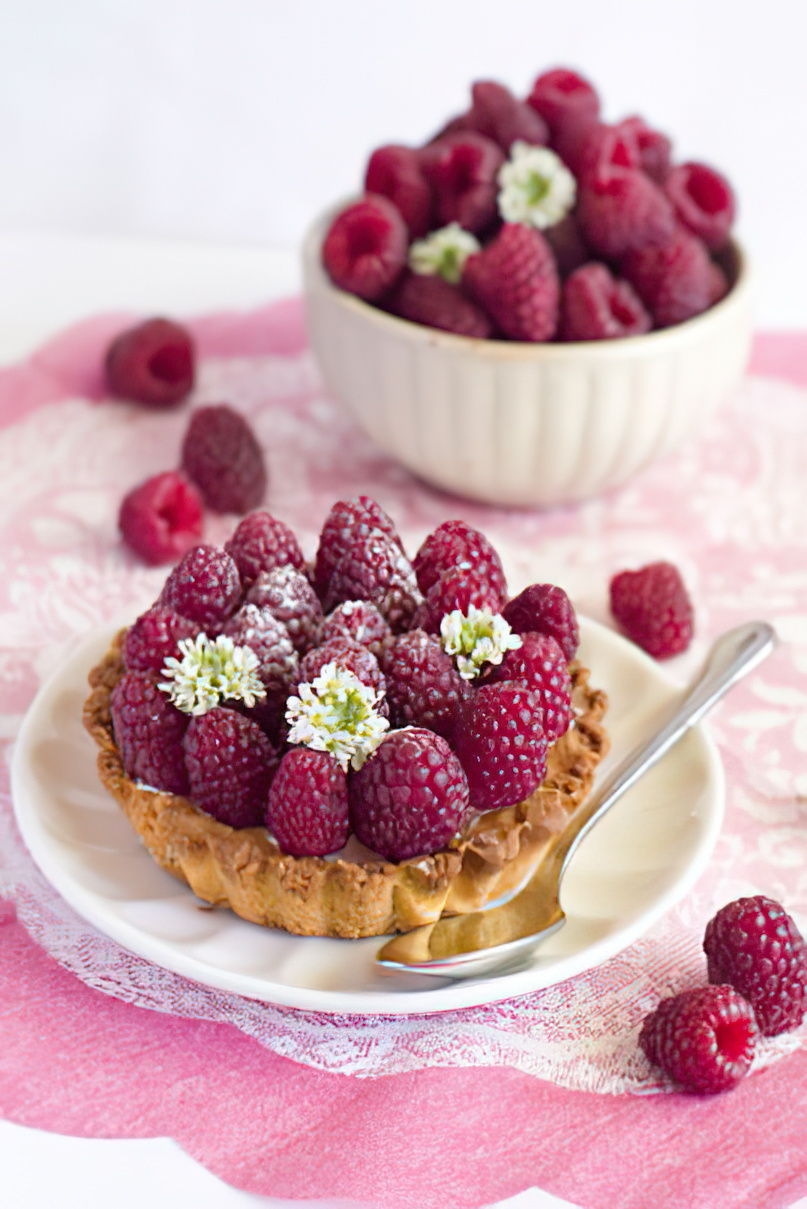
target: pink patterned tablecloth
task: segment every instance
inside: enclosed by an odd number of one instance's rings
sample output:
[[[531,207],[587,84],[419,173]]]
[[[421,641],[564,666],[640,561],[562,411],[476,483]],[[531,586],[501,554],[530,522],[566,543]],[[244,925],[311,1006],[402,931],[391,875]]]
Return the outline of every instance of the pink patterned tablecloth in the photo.
[[[564,583],[582,611],[606,621],[607,578],[623,566],[668,556],[681,566],[697,600],[698,640],[677,671],[688,672],[717,631],[755,615],[773,620],[784,642],[780,651],[724,704],[712,728],[721,748],[729,784],[727,821],[711,867],[685,902],[625,954],[560,987],[485,1008],[403,1020],[302,1014],[210,991],[128,955],[81,921],[39,876],[14,827],[5,770],[0,803],[0,1113],[17,1122],[86,1137],[171,1135],[200,1162],[237,1187],[288,1197],[348,1197],[367,1205],[433,1208],[482,1206],[536,1184],[591,1209],[679,1207],[773,1209],[807,1193],[804,1030],[764,1045],[753,1074],[729,1096],[701,1100],[666,1091],[635,1047],[639,1020],[661,995],[703,980],[702,930],[714,907],[742,893],[765,892],[785,900],[804,923],[807,906],[805,826],[807,727],[807,334],[760,336],[750,377],[698,440],[609,497],[549,513],[520,513],[476,505],[431,491],[378,452],[323,392],[307,349],[301,308],[294,300],[247,314],[216,315],[192,322],[204,360],[192,403],[229,400],[249,414],[268,452],[272,480],[268,507],[296,527],[309,550],[331,500],[361,491],[377,495],[412,544],[447,515],[461,515],[487,532],[501,550],[513,585],[539,578]],[[91,319],[56,338],[25,362],[0,371],[0,738],[8,745],[37,686],[75,637],[155,594],[164,573],[138,567],[116,541],[116,508],[123,488],[172,464],[188,411],[157,414],[104,399],[99,367],[103,347],[127,316]],[[229,524],[219,518],[207,527],[211,540],[223,539]]]

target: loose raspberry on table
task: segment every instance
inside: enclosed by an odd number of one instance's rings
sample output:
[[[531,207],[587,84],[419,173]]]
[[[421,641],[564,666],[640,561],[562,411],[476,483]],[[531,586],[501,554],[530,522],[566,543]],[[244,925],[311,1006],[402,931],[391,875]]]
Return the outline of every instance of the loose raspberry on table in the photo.
[[[567,732],[572,718],[572,685],[565,655],[557,641],[549,635],[529,632],[521,635],[521,647],[507,651],[501,663],[491,668],[485,677],[488,683],[510,681],[538,694],[543,714],[543,728],[549,740],[554,741]]]
[[[584,238],[595,253],[606,259],[618,259],[633,249],[660,243],[670,238],[675,230],[675,216],[669,200],[657,185],[638,169],[613,168],[609,171],[586,177],[581,186],[576,214]]]
[[[256,722],[231,709],[216,707],[204,715],[192,718],[185,734],[184,745],[189,784],[189,796],[196,805],[222,823],[237,828],[261,826],[264,820],[268,791],[278,763],[276,750]]]
[[[322,856],[338,851],[346,843],[350,830],[346,774],[330,753],[299,747],[290,750],[283,756],[270,786],[265,821],[282,851],[293,856]]]
[[[335,285],[368,301],[377,300],[392,287],[406,262],[409,235],[406,224],[397,207],[387,197],[368,193],[364,198],[341,211],[333,221],[325,237],[322,252],[323,264]]]
[[[203,506],[198,491],[184,476],[173,470],[153,476],[132,490],[124,498],[119,509],[118,526],[124,541],[138,556],[151,566],[175,560],[199,540],[203,526]]]
[[[605,265],[598,263],[589,263],[574,271],[564,283],[561,304],[560,335],[565,341],[581,341],[622,338],[647,332],[652,326],[651,318],[638,296],[628,282],[615,277]]]
[[[333,663],[352,672],[362,683],[367,685],[379,694],[383,694],[386,686],[385,679],[375,655],[364,645],[345,637],[334,637],[307,652],[300,662],[297,679],[299,684],[312,682],[327,664]],[[382,707],[381,712],[386,715],[387,710]]]
[[[468,683],[462,679],[452,659],[447,655],[438,639],[420,630],[414,630],[398,637],[382,659],[382,668],[386,682],[386,696],[392,725],[397,727],[412,726],[424,727],[434,731],[450,741],[452,737],[458,708],[470,692]]]
[[[258,658],[258,676],[266,694],[256,708],[256,718],[270,730],[281,721],[286,698],[298,678],[299,661],[288,630],[271,612],[252,603],[245,603],[225,624],[223,633],[239,646],[248,646]]]
[[[657,327],[668,327],[700,314],[709,307],[715,288],[714,267],[702,242],[684,230],[677,230],[669,240],[633,250],[624,257],[620,265],[623,276],[629,281],[652,315]]]
[[[707,165],[695,162],[688,162],[676,166],[669,172],[664,185],[665,191],[682,223],[710,249],[714,251],[718,250],[726,243],[735,217],[736,205],[733,191],[727,179],[719,172]]]
[[[412,618],[421,600],[413,568],[398,544],[385,533],[378,531],[366,533],[358,531],[345,547],[330,579],[324,602],[326,611],[345,601],[360,599],[367,600],[376,605],[395,633],[409,628]]]
[[[613,577],[610,584],[610,601],[612,614],[625,634],[632,640],[657,659],[667,658],[687,650],[693,634],[693,606],[679,571],[674,565],[663,561],[650,564],[634,571],[626,570]]]
[[[193,388],[195,373],[195,351],[192,337],[186,328],[168,319],[152,318],[122,333],[111,344],[106,355],[105,370],[108,388],[114,396],[156,407],[172,406],[185,398]]]
[[[465,229],[474,233],[481,233],[497,219],[497,174],[505,159],[500,147],[492,140],[472,130],[447,135],[428,145],[421,154],[424,173],[434,189],[439,223],[443,225],[456,221]]]
[[[390,144],[378,148],[371,154],[366,170],[364,186],[367,193],[384,196],[397,208],[408,228],[410,237],[417,238],[432,228],[433,204],[432,189],[423,172],[420,154],[417,150],[406,146]]]
[[[480,339],[492,336],[492,326],[486,314],[462,293],[460,289],[437,275],[424,275],[405,272],[388,301],[389,310],[400,318],[455,334]]]
[[[534,584],[527,587],[504,607],[503,616],[515,632],[521,634],[532,632],[550,635],[558,642],[569,662],[575,657],[579,644],[579,628],[575,611],[567,594],[562,588],[549,584]]]
[[[140,615],[127,631],[123,649],[124,661],[128,670],[160,672],[168,658],[177,657],[179,653],[178,641],[187,638],[194,638],[198,632],[197,624],[171,610],[155,604],[144,613]]]
[[[319,599],[307,577],[292,565],[277,566],[273,570],[260,572],[246,595],[246,601],[271,614],[285,627],[298,654],[303,654],[318,643],[324,619]]]
[[[408,727],[390,733],[349,782],[350,816],[355,833],[366,846],[388,860],[399,861],[434,852],[445,847],[466,823],[469,811],[468,785],[461,764],[444,738],[424,728]]]
[[[413,626],[422,629],[431,634],[439,633],[443,618],[456,610],[466,615],[471,606],[495,614],[500,612],[505,597],[498,587],[493,585],[485,575],[456,565],[443,572],[437,581],[433,583],[413,617]]]
[[[334,638],[347,638],[366,647],[378,658],[392,638],[392,631],[376,606],[367,601],[346,601],[334,609],[323,621],[320,640],[324,643]]]
[[[472,86],[472,106],[467,119],[478,132],[494,141],[505,153],[509,152],[514,142],[519,141],[532,145],[546,145],[549,141],[549,127],[537,111],[525,102],[520,100],[505,86],[495,81],[476,81]]]
[[[638,1043],[652,1064],[658,1066],[686,1090],[701,1094],[717,1093],[733,1087],[748,1072],[754,1055],[758,1033],[751,1006],[731,986],[710,986],[687,991],[662,1001],[644,1020]]]
[[[509,338],[522,341],[545,341],[551,338],[557,327],[559,295],[559,278],[552,250],[543,235],[536,229],[513,223],[506,223],[488,245],[466,261],[462,283],[471,296],[484,308],[500,331]]]
[[[266,512],[258,511],[243,518],[224,547],[236,563],[244,587],[250,587],[262,572],[270,572],[280,567],[290,566],[301,572],[305,572],[306,566],[304,557],[294,533],[286,524]]]
[[[471,804],[476,810],[484,811],[510,806],[525,799],[541,784],[546,772],[547,737],[543,725],[543,715],[538,694],[512,682],[481,685],[461,707],[458,714],[454,745],[468,777]]]
[[[365,495],[348,500],[340,500],[333,505],[323,525],[316,557],[314,576],[315,587],[321,599],[325,597],[332,574],[354,537],[367,535],[377,530],[386,534],[403,550],[399,536],[392,520],[376,501]]]
[[[600,104],[599,96],[593,86],[581,74],[563,67],[548,70],[536,78],[527,101],[529,105],[540,114],[554,133],[566,123],[596,120],[599,114]]]
[[[617,129],[634,140],[639,155],[639,165],[646,174],[659,185],[664,183],[670,171],[672,146],[669,138],[661,132],[649,126],[640,115],[632,115],[617,123]]]
[[[183,795],[188,787],[182,743],[189,719],[172,705],[158,687],[156,678],[151,672],[132,670],[124,673],[112,689],[110,707],[115,739],[126,774],[152,788]]]
[[[445,571],[455,568],[471,571],[481,579],[485,580],[502,596],[506,595],[507,587],[500,557],[486,536],[465,522],[457,519],[443,522],[424,540],[417,552],[413,561],[419,588],[425,595]]]
[[[201,407],[193,412],[182,444],[181,459],[182,469],[200,490],[207,506],[217,512],[245,513],[262,503],[267,487],[267,473],[263,453],[252,429],[244,417],[226,404]]]
[[[794,921],[781,904],[765,896],[739,898],[725,906],[708,922],[703,943],[708,962],[709,983],[728,983],[751,1004],[760,1033],[771,1036],[799,1027],[807,1006],[807,952],[804,941]]]
[[[218,632],[240,603],[242,587],[236,564],[227,552],[209,545],[198,545],[188,551],[169,575],[163,587],[158,603],[197,623],[201,629],[214,633]]]

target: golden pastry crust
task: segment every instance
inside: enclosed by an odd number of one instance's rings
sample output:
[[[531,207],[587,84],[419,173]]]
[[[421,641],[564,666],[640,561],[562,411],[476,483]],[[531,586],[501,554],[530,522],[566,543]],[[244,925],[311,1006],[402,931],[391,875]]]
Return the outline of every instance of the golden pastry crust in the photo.
[[[198,897],[216,906],[227,906],[246,920],[300,934],[355,938],[408,930],[447,915],[475,910],[520,886],[550,836],[563,828],[589,792],[597,766],[609,747],[602,721],[608,700],[602,691],[590,688],[588,669],[572,664],[576,723],[550,750],[545,781],[526,801],[480,816],[452,848],[395,864],[378,859],[365,861],[285,856],[264,828],[233,829],[203,812],[182,796],[143,788],[126,775],[113,736],[109,696],[124,670],[121,652],[124,630],[89,678],[91,693],[84,706],[84,724],[100,748],[97,767],[101,781],[121,806],[151,855],[164,869],[186,882]]]

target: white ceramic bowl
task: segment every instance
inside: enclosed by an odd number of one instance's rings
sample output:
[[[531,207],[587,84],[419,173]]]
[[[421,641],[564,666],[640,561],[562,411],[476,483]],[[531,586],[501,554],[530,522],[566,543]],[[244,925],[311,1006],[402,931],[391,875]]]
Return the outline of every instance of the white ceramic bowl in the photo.
[[[332,286],[321,264],[321,242],[335,211],[331,210],[313,225],[304,244],[304,273],[310,339],[326,384],[380,447],[430,484],[464,496],[501,505],[546,506],[585,498],[615,487],[690,436],[695,439],[718,405],[740,381],[750,349],[751,315],[746,261],[737,244],[732,246],[729,268],[734,284],[725,299],[700,316],[666,330],[619,340],[535,345],[460,337],[402,320]]]

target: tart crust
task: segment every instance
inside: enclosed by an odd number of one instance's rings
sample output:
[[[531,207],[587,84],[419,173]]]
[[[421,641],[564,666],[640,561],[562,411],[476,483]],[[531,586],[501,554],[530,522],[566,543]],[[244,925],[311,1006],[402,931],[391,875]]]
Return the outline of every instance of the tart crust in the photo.
[[[91,692],[84,706],[84,725],[100,748],[97,762],[100,779],[125,812],[150,854],[163,868],[187,884],[199,898],[216,906],[227,906],[246,920],[299,934],[357,938],[407,930],[448,916],[478,909],[521,886],[554,835],[564,829],[589,792],[597,766],[609,748],[602,720],[608,702],[604,692],[589,686],[589,671],[578,663],[571,665],[575,724],[549,751],[546,779],[529,798],[516,805],[480,815],[465,834],[447,849],[396,864],[379,859],[351,860],[345,858],[295,857],[283,854],[264,828],[233,829],[209,816],[184,797],[143,787],[126,775],[113,736],[109,696],[125,669],[121,654],[124,629],[89,678]]]

